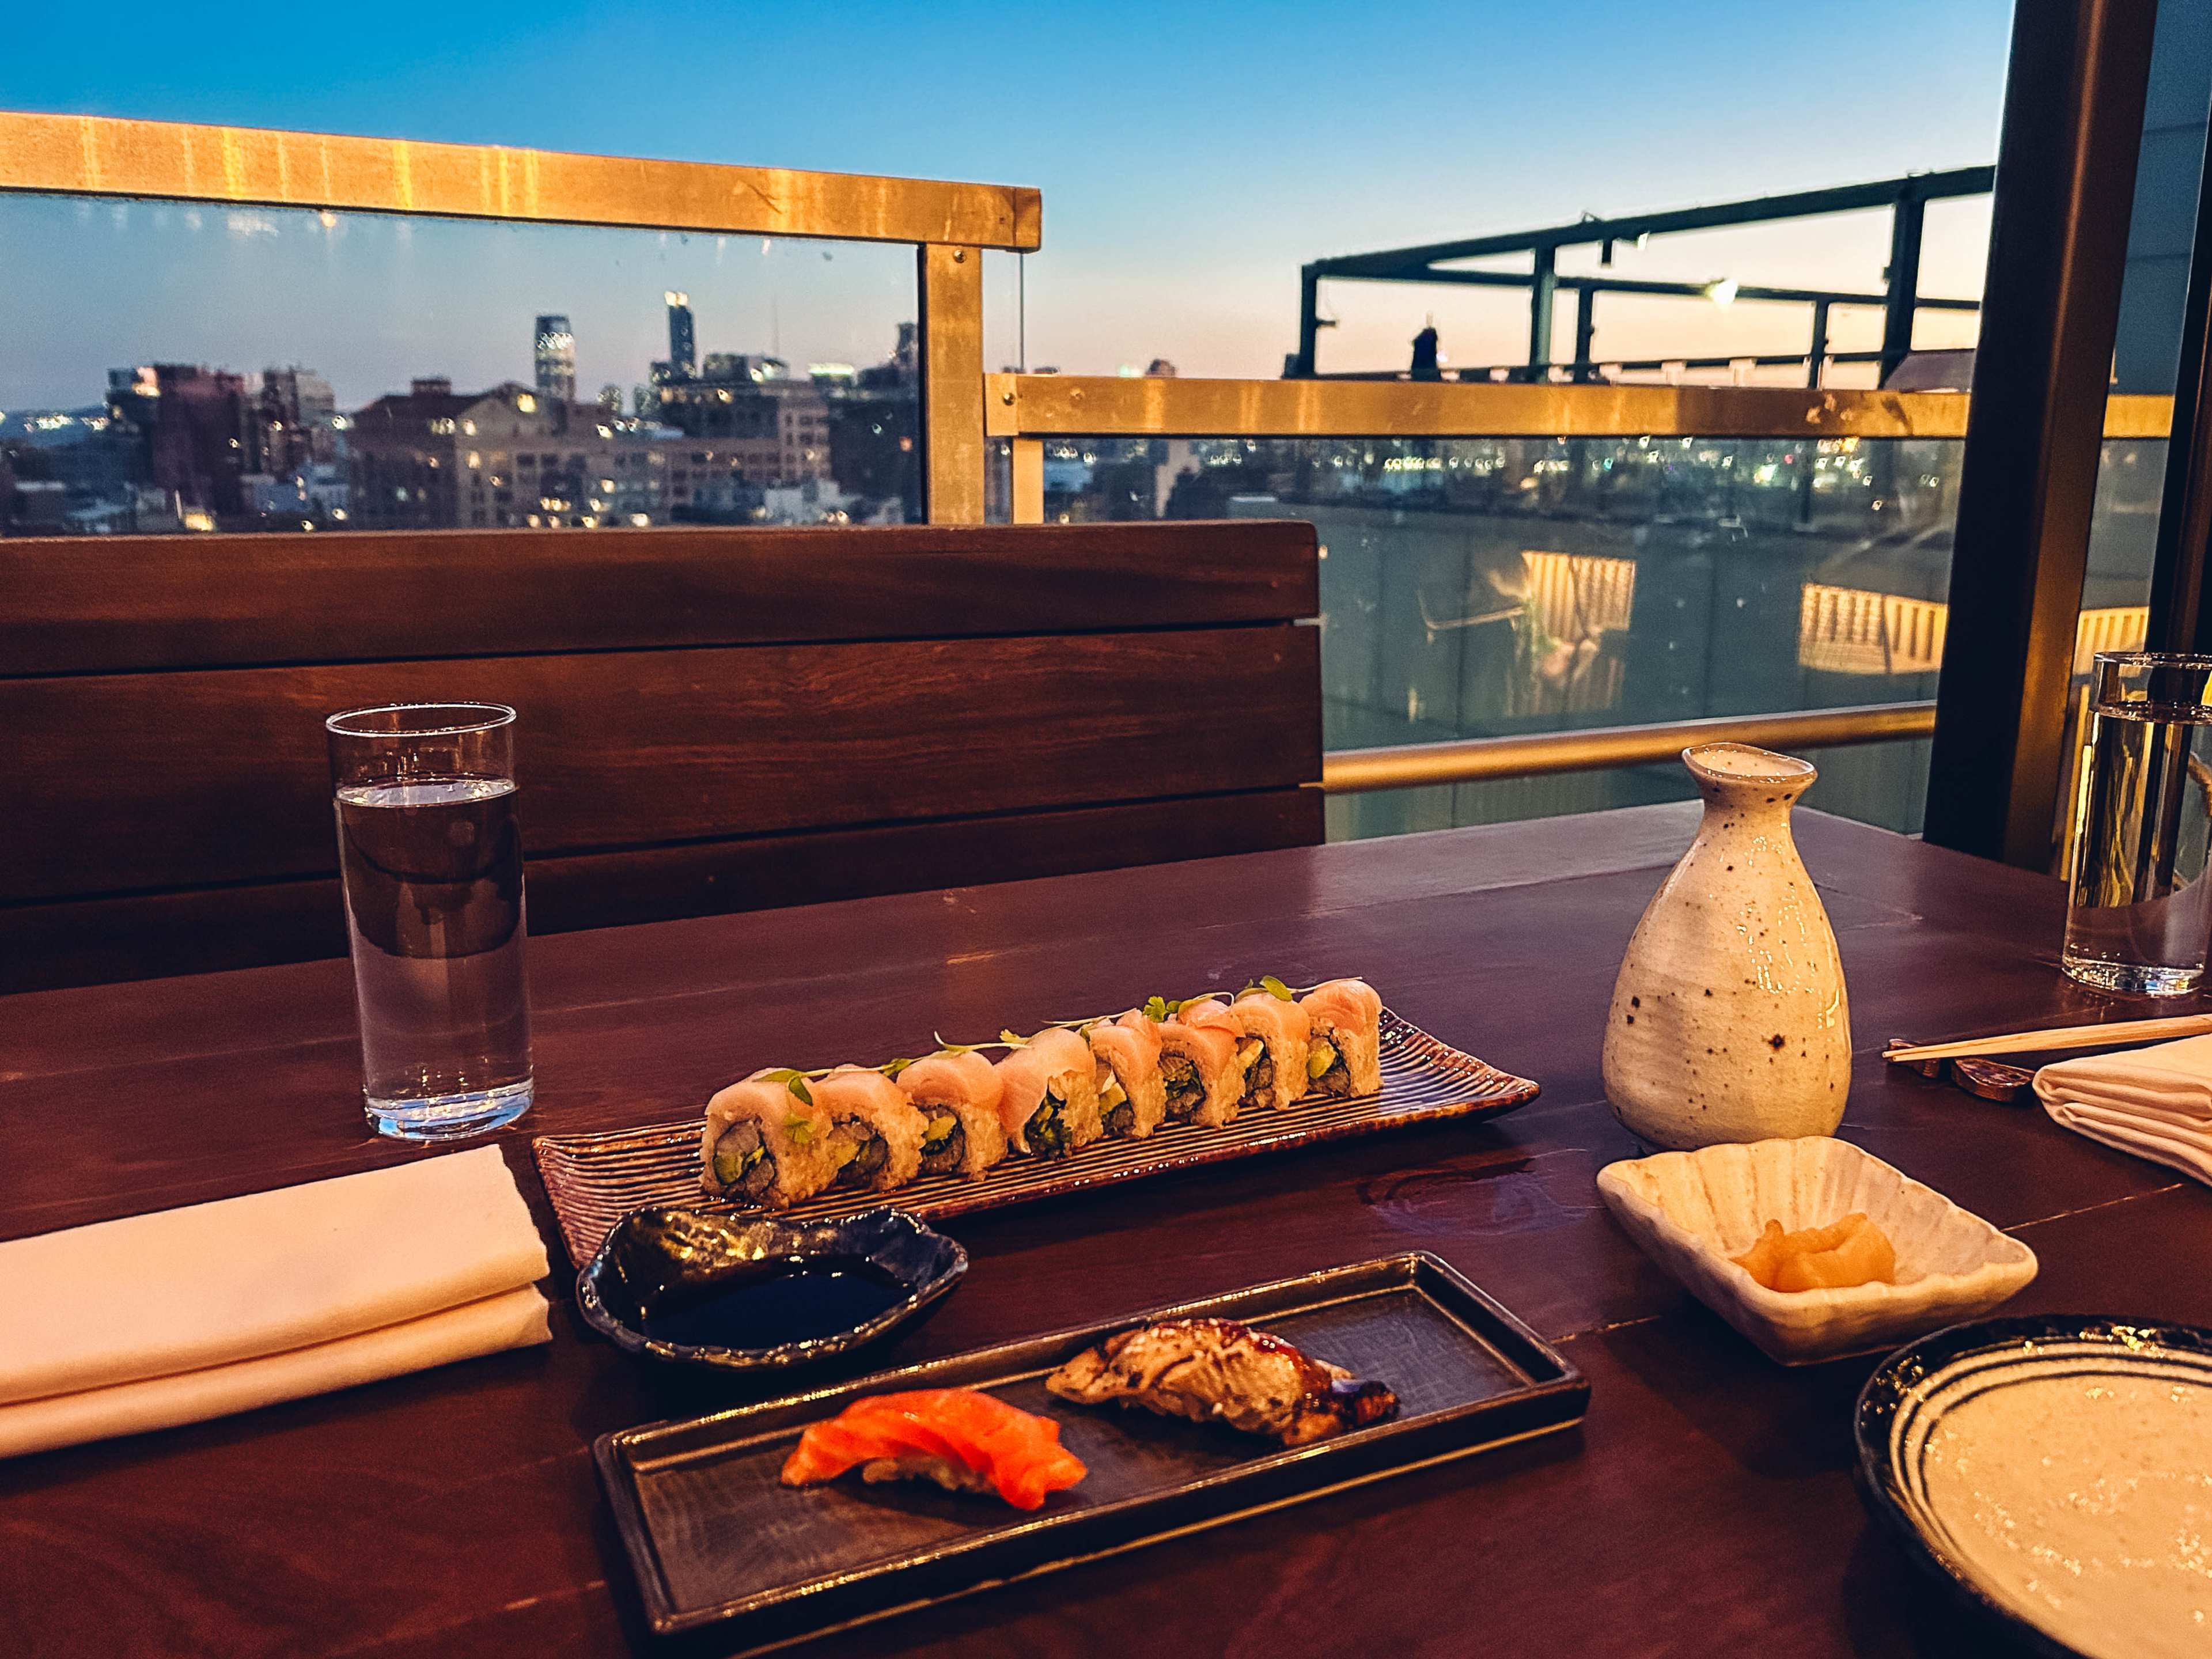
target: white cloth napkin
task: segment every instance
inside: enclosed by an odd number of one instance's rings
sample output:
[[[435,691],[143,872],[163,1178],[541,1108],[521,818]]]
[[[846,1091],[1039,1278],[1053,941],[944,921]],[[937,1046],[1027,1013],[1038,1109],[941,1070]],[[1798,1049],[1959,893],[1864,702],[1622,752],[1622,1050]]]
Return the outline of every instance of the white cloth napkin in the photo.
[[[2212,1184],[2212,1036],[2197,1036],[2131,1052],[2082,1056],[2043,1067],[2035,1076],[2034,1089],[2055,1121],[2107,1145],[2165,1164]]]
[[[0,1243],[0,1280],[9,1303],[0,1328],[0,1456],[193,1421],[550,1339],[546,1304],[532,1285],[550,1268],[544,1246],[497,1148],[487,1147],[410,1164]]]

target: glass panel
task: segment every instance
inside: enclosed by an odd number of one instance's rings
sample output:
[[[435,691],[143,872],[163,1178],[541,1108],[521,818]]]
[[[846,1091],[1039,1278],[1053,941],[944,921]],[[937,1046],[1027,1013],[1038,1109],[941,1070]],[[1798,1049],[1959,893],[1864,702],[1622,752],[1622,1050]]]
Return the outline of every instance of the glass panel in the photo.
[[[1046,444],[1046,520],[1285,516],[1311,520],[1321,539],[1325,744],[1333,750],[1934,698],[1947,625],[1949,565],[1962,444],[1956,441],[1627,439],[1439,441],[1059,440]],[[1339,838],[1686,799],[1687,778],[1674,764],[1331,799],[1331,833]],[[2141,640],[2142,599],[2162,444],[2108,444],[2089,608],[2082,615],[2077,658]],[[1899,742],[1821,753],[1814,805],[1901,830],[1917,830],[1924,803],[1927,744]]]
[[[26,196],[0,200],[0,282],[9,318],[0,347],[0,533],[46,535],[266,529],[589,527],[699,523],[840,523],[919,517],[915,250],[902,246]]]

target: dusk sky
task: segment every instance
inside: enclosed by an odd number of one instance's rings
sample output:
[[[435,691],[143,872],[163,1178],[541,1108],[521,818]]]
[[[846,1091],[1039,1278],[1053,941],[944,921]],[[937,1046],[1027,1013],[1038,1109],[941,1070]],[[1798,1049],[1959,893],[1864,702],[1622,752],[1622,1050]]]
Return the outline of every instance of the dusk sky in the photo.
[[[550,0],[526,9],[342,2],[275,18],[204,5],[109,4],[91,45],[83,13],[19,7],[0,65],[0,106],[1036,185],[1045,196],[1044,247],[1027,266],[1028,361],[1094,374],[1166,356],[1185,374],[1273,376],[1295,341],[1297,265],[1316,256],[1990,161],[1995,151],[2009,7],[2001,0],[1736,0],[1182,6],[790,5]],[[659,346],[659,290],[693,291],[702,348],[872,361],[913,310],[910,262],[896,250],[696,237],[349,221],[327,231],[307,216],[237,215],[0,201],[0,283],[15,320],[0,348],[0,398],[85,401],[107,366],[164,356],[248,368],[294,360],[325,368],[349,401],[366,400],[401,371],[527,379],[530,313],[564,310],[575,319],[584,389],[637,380]],[[1887,245],[1879,214],[1656,242],[1615,265],[1625,275],[1878,289]],[[1339,284],[1324,291],[1323,368],[1402,366],[1409,337],[1433,313],[1451,362],[1509,361],[1522,352],[1526,302],[1507,295]],[[1802,349],[1802,307],[1602,301],[1599,351],[1610,356]],[[1923,291],[1972,295],[1980,286],[1987,210],[1972,203],[1931,212]],[[1016,354],[1012,257],[988,261],[993,366]],[[1873,343],[1878,317],[1838,322],[1838,348]],[[1962,343],[1958,321],[1928,317],[1923,343]]]

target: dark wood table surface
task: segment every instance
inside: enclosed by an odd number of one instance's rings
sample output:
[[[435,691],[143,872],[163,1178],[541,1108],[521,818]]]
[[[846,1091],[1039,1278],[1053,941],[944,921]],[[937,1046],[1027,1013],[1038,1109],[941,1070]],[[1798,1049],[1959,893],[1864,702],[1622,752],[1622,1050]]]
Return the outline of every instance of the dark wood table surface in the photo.
[[[1871,1360],[1787,1370],[1768,1363],[1638,1254],[1598,1202],[1594,1174],[1638,1149],[1602,1103],[1598,1039],[1615,967],[1640,910],[1689,837],[1695,806],[1692,805],[550,938],[532,943],[540,1103],[504,1146],[553,1238],[527,1152],[528,1135],[669,1118],[771,1056],[799,1065],[918,1051],[933,1031],[994,1030],[1272,970],[1295,982],[1362,972],[1410,1019],[1544,1086],[1540,1099],[1489,1125],[1436,1127],[1228,1166],[951,1224],[974,1258],[964,1287],[884,1358],[897,1364],[1274,1277],[1416,1248],[1442,1255],[1565,1349],[1593,1386],[1582,1429],[929,1609],[822,1642],[805,1652],[1057,1654],[1462,1654],[1477,1644],[1562,1654],[1903,1654],[1962,1651],[1951,1613],[1869,1521],[1850,1486],[1848,1408]],[[606,1655],[652,1649],[587,1451],[599,1432],[750,1397],[726,1382],[646,1368],[588,1335],[574,1319],[560,1266],[552,1344],[197,1426],[0,1463],[0,1651],[28,1655]],[[2212,1323],[2212,1191],[2059,1130],[2039,1109],[1991,1104],[1883,1066],[1882,1041],[2134,1012],[2066,986],[2054,966],[2063,902],[2057,884],[1808,811],[1798,836],[1839,934],[1859,1054],[1843,1133],[2031,1243],[2042,1272],[2012,1310],[2105,1311]],[[0,999],[0,1234],[15,1236],[386,1164],[416,1154],[364,1135],[346,965],[323,963]]]

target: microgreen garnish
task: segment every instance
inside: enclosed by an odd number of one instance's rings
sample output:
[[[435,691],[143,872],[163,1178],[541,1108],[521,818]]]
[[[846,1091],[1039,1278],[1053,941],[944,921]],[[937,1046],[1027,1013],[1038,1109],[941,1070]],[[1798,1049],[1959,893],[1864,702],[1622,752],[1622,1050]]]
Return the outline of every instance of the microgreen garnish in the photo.
[[[787,1134],[794,1145],[803,1146],[810,1144],[813,1135],[813,1126],[811,1120],[802,1117],[793,1116],[787,1119],[785,1127]]]
[[[789,1093],[806,1105],[811,1106],[814,1103],[805,1080],[810,1075],[819,1076],[827,1075],[827,1070],[809,1073],[793,1068],[782,1068],[763,1073],[763,1080],[782,1083]]]

